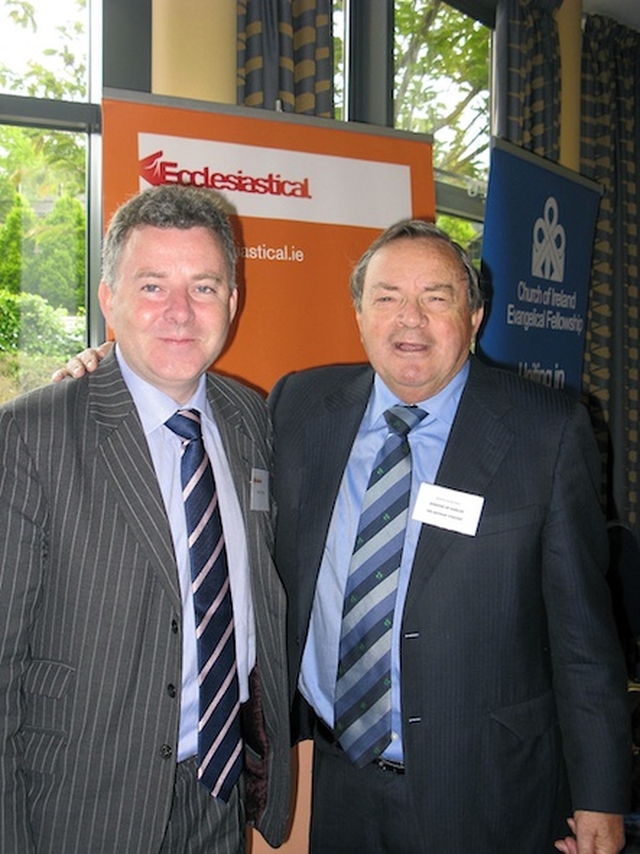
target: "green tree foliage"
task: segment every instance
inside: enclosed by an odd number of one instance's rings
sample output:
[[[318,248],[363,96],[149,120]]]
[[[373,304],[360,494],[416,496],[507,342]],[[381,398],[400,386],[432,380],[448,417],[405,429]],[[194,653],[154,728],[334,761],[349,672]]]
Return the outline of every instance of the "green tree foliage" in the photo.
[[[52,211],[45,219],[37,237],[37,254],[34,266],[34,275],[29,287],[30,292],[39,294],[55,307],[62,307],[74,313],[84,304],[85,275],[86,263],[86,217],[84,209],[79,201],[68,196],[64,196],[57,200]]]
[[[82,335],[78,335],[77,324],[70,323],[66,312],[61,309],[55,309],[43,298],[34,294],[16,294],[0,290],[0,353],[15,353],[19,350],[28,355],[47,355],[66,360],[82,346]]]
[[[15,294],[19,293],[29,283],[33,262],[35,246],[34,229],[36,216],[20,195],[16,194],[14,205],[8,214],[5,222],[0,231],[0,288]]]
[[[6,92],[17,92],[22,95],[50,99],[85,100],[87,93],[87,52],[85,48],[84,18],[83,13],[86,8],[86,0],[76,0],[77,14],[73,20],[61,23],[56,29],[58,45],[52,44],[43,51],[43,62],[29,59],[26,72],[21,73],[0,62],[0,88]],[[13,26],[25,31],[38,32],[36,7],[25,0],[0,0],[0,10],[4,7],[5,14]]]
[[[11,181],[7,177],[6,175],[0,175],[0,223],[4,222],[9,212],[15,204],[16,192]]]
[[[20,314],[18,306],[18,295],[12,292],[0,289],[0,353],[13,353],[17,351],[19,342],[20,332]]]
[[[78,198],[84,196],[86,180],[86,143],[84,135],[42,128],[0,125],[0,287],[15,293],[22,291],[39,294],[49,300],[54,308],[61,307],[74,312],[84,304],[86,233],[86,213]],[[32,96],[70,100],[85,95],[86,51],[82,52],[83,28],[79,20],[57,27],[59,44],[45,50],[42,63],[30,60],[22,76],[0,63],[0,88]],[[9,21],[18,29],[37,31],[37,14],[34,5],[24,0],[0,0],[0,19],[3,8]],[[79,13],[86,8],[86,0],[75,0]]]
[[[59,196],[61,187],[72,196],[84,193],[86,169],[86,142],[81,134],[51,130],[0,125],[0,181],[9,182],[26,197],[33,200],[49,198]],[[0,189],[0,205],[5,195]]]
[[[84,192],[86,168],[86,145],[83,135],[55,130],[6,126],[0,127],[0,173],[10,177],[16,188],[29,198],[58,196],[61,185],[71,196]],[[25,70],[13,69],[0,60],[0,91],[45,99],[75,101],[87,99],[87,59],[86,40],[83,23],[87,0],[76,0],[77,17],[56,27],[56,43],[43,50],[42,61],[28,59]],[[0,18],[3,9],[11,24],[0,21],[0,26],[14,26],[17,38],[21,30],[34,32],[38,30],[36,11],[33,4],[22,0],[0,0]]]
[[[3,4],[8,18],[16,25],[26,29],[36,30],[35,11],[33,4],[24,0],[3,0]]]
[[[434,165],[442,171],[478,178],[485,177],[486,167],[483,160],[489,141],[489,30],[478,22],[459,12],[443,0],[395,0],[395,128],[433,134],[434,138]]]
[[[84,304],[86,261],[86,212],[80,201],[69,196],[62,196],[55,203],[50,213],[39,218],[19,194],[15,194],[15,202],[0,230],[0,288],[12,293],[28,292],[39,295],[49,301],[54,308],[63,308],[75,314]]]
[[[443,230],[456,242],[465,249],[476,266],[480,269],[481,263],[481,240],[482,234],[480,229],[475,225],[467,220],[462,219],[446,215],[438,215],[436,222],[437,226]]]
[[[19,394],[47,383],[53,370],[85,346],[83,320],[69,317],[63,309],[55,309],[39,295],[25,293],[15,294],[0,289],[0,403],[7,401]]]
[[[438,171],[484,182],[487,176],[489,133],[489,65],[490,31],[480,23],[461,13],[444,0],[394,0],[394,126],[402,130],[432,135],[434,139],[434,164]],[[334,0],[334,93],[336,118],[342,118],[344,87],[344,0]]]
[[[48,381],[52,371],[86,344],[83,312],[86,266],[86,214],[83,199],[86,181],[86,137],[82,134],[35,127],[16,127],[0,123],[0,403]],[[72,22],[64,22],[58,13],[59,26],[46,42],[46,49],[26,47],[21,68],[7,66],[8,58],[0,52],[0,90],[24,96],[69,101],[87,100],[87,42],[84,31],[86,0],[74,0],[77,12]],[[39,17],[42,6],[27,0],[0,0],[0,27],[4,36],[11,31],[21,43],[40,34]]]

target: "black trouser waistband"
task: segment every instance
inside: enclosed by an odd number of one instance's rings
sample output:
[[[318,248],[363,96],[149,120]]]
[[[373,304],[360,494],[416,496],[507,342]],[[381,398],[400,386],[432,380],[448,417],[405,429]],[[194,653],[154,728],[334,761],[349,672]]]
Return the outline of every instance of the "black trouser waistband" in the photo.
[[[338,751],[344,755],[344,752],[337,740],[333,731],[320,719],[316,720],[315,738],[331,748],[334,751]],[[370,766],[375,767],[381,770],[397,774],[405,774],[405,767],[403,763],[384,759],[385,758],[377,758],[370,763]]]

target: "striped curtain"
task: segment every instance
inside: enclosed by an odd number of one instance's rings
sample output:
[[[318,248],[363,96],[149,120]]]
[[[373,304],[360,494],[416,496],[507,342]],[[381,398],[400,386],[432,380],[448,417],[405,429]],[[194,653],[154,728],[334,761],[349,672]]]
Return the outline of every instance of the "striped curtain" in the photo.
[[[331,0],[238,0],[238,46],[237,50],[238,104],[333,118],[333,56]]]
[[[496,132],[498,136],[552,161],[559,161],[560,68],[559,43],[555,13],[563,0],[498,0],[495,31],[496,69],[495,93],[496,109]]]
[[[583,388],[588,396],[599,442],[603,453],[604,494],[609,518],[623,521],[640,537],[638,468],[640,451],[639,422],[640,328],[639,220],[640,200],[640,33],[597,15],[585,18],[582,53],[581,144],[581,173],[601,184],[603,192],[596,229],[586,341]]]

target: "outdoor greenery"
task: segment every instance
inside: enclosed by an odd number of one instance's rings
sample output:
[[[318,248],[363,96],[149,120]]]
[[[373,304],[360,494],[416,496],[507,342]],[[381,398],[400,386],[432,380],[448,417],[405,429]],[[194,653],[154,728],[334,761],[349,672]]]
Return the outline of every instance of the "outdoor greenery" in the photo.
[[[75,11],[72,20],[62,21],[55,27],[57,44],[51,43],[42,51],[42,62],[30,57],[26,64],[26,71],[19,71],[0,62],[0,91],[15,92],[25,96],[61,100],[85,100],[87,92],[87,63],[86,36],[84,23],[87,0],[75,0],[73,6]],[[25,35],[38,33],[38,3],[25,0],[0,0],[0,25],[9,27],[18,36],[22,31]]]
[[[488,28],[462,13],[444,0],[394,0],[394,127],[401,130],[427,134],[433,137],[433,161],[437,179],[475,193],[485,193],[488,178],[490,33]],[[336,0],[334,4],[334,97],[336,118],[342,118],[345,82],[344,52],[344,1]],[[481,230],[478,225],[457,217],[439,215],[436,223],[467,250],[479,262]]]
[[[443,0],[395,0],[395,91],[394,96],[395,128],[431,134],[434,139],[434,164],[436,168],[449,174],[483,180],[487,177],[486,155],[489,143],[489,30],[477,21],[458,11]]]
[[[0,402],[48,381],[52,371],[85,345],[86,217],[85,191],[86,145],[82,134],[46,129],[0,125]],[[86,54],[80,20],[57,26],[59,46],[52,45],[44,51],[40,61],[29,60],[21,72],[0,62],[0,90],[32,97],[73,100],[86,96]],[[17,31],[37,32],[38,13],[35,4],[21,0],[0,0],[0,26],[11,26]],[[86,0],[75,0],[78,11],[86,7]]]
[[[488,170],[490,30],[477,21],[460,12],[444,0],[394,0],[394,128],[431,135],[434,140],[434,167],[452,180],[463,178],[484,184]],[[344,65],[344,1],[336,0],[334,4],[334,97],[336,118],[343,118],[345,70]]]
[[[0,127],[0,377],[0,401],[6,400],[21,391],[47,381],[52,370],[84,346],[85,335],[84,306],[86,255],[86,217],[84,207],[80,200],[63,192],[56,200],[44,198],[38,214],[19,191],[9,192],[2,138],[4,127]],[[8,205],[12,194],[14,203]],[[21,128],[10,128],[14,133]]]

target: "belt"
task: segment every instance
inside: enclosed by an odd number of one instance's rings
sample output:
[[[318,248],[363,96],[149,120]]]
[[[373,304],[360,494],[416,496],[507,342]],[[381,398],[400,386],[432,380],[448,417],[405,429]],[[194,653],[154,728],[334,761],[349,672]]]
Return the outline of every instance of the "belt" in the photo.
[[[317,719],[315,732],[316,736],[326,743],[331,746],[333,750],[337,750],[342,753],[342,749],[333,732],[322,720]],[[383,771],[401,775],[405,774],[405,765],[401,762],[388,760],[381,758],[376,758],[369,765],[376,767]]]
[[[394,761],[387,760],[380,758],[376,758],[371,764],[377,767],[383,771],[389,772],[401,775],[405,774],[405,767],[403,763]]]

